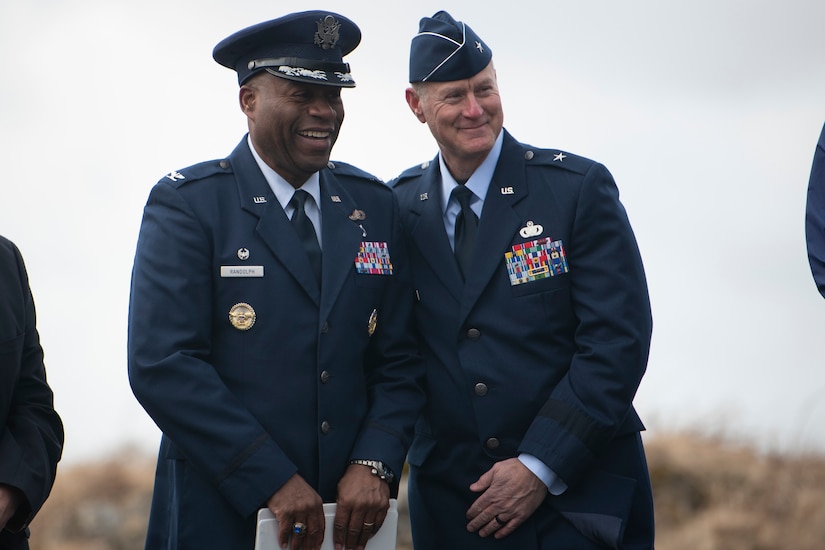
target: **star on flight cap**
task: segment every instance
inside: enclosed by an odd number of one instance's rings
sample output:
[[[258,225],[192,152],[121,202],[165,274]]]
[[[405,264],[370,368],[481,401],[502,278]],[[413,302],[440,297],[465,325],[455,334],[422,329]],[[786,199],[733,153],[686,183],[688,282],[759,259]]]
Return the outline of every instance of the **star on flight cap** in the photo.
[[[355,83],[350,73],[349,64],[343,62],[342,58],[356,48],[361,39],[361,32],[357,25],[347,18],[335,13],[323,11],[308,11],[291,14],[245,28],[226,38],[216,45],[213,51],[213,57],[219,64],[237,71],[239,84],[243,84],[250,76],[264,70],[276,76],[294,81],[340,87],[354,87]]]
[[[471,28],[462,22],[457,21],[447,12],[439,11],[430,18],[425,17],[420,20],[418,34],[412,38],[409,66],[409,79],[410,83],[421,82],[439,82],[460,80],[472,77],[488,65],[492,57],[492,51]]]

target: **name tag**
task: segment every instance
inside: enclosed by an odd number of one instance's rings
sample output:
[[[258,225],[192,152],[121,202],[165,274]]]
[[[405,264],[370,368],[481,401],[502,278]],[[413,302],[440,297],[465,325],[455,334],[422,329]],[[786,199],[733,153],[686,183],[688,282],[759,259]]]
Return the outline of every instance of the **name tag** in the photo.
[[[220,274],[222,278],[229,277],[264,277],[264,266],[256,266],[250,265],[248,266],[221,266]]]

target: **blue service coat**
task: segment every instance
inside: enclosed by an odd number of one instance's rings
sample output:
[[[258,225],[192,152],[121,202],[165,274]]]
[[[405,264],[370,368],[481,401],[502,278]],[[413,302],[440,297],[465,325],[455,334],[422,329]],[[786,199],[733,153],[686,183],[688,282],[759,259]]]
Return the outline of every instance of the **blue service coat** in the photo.
[[[166,175],[152,190],[144,212],[134,265],[129,316],[129,375],[134,394],[163,432],[146,549],[253,548],[256,512],[297,471],[328,503],[336,500],[336,486],[351,458],[380,459],[400,475],[417,413],[423,401],[416,379],[417,352],[409,331],[412,295],[400,231],[397,203],[387,186],[364,172],[341,163],[320,172],[323,249],[323,283],[320,290],[295,231],[254,160],[245,138],[228,158],[201,164]],[[393,272],[360,273],[355,264],[363,243],[387,243]],[[238,303],[248,304],[256,316],[251,328],[242,331],[230,322],[229,311]],[[356,209],[364,213],[364,219],[350,219]]]
[[[447,238],[442,217],[438,160],[408,170],[391,183],[399,198],[418,300],[414,310],[426,365],[427,403],[410,452],[410,506],[414,543],[420,548],[577,548],[645,548],[652,544],[653,515],[649,477],[638,432],[644,428],[631,403],[646,367],[652,324],[646,281],[637,245],[611,175],[604,166],[566,152],[542,150],[522,145],[506,133],[501,154],[484,203],[470,272],[464,284]],[[477,496],[467,488],[494,463],[526,452],[539,458],[570,486],[564,496],[549,496],[534,516],[504,540],[484,539],[466,531],[466,512]],[[514,246],[549,237],[557,252],[540,261],[536,269],[547,268],[556,275],[512,285],[506,255]]]
[[[23,259],[17,247],[5,238],[0,237],[0,483],[14,487],[25,497],[12,518],[0,532],[0,550],[22,550],[28,548],[28,524],[44,503],[53,486],[57,464],[61,457],[64,438],[62,421],[53,406],[53,393],[47,382],[43,353],[36,325],[36,312]]]
[[[811,270],[819,292],[825,297],[825,127],[824,125],[816,148],[807,193],[806,220],[806,236],[808,256]]]

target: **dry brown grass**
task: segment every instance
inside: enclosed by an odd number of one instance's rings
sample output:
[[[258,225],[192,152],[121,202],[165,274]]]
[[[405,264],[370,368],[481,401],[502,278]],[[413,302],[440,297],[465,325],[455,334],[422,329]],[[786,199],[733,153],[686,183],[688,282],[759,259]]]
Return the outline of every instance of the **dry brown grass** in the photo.
[[[760,453],[751,448],[709,437],[682,433],[645,440],[656,501],[657,527],[657,547],[661,550],[820,550],[825,544],[825,457],[812,455],[784,456]],[[132,451],[125,451],[99,463],[79,465],[61,469],[51,497],[32,525],[31,550],[142,550],[153,479],[154,459]],[[399,550],[410,550],[406,503],[402,495],[400,501]]]

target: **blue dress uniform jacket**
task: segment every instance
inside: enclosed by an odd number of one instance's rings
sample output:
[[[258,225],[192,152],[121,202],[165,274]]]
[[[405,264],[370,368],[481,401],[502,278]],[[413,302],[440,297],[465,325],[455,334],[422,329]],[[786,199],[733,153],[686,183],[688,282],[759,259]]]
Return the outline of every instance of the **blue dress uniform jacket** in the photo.
[[[811,270],[819,292],[825,297],[825,127],[824,125],[816,148],[807,193],[806,220],[806,236],[808,256]]]
[[[400,231],[397,203],[388,187],[361,171],[342,163],[320,172],[323,249],[323,284],[320,290],[295,231],[254,160],[245,138],[227,159],[208,162],[167,175],[153,189],[145,208],[134,265],[129,318],[129,375],[134,394],[163,432],[146,549],[253,548],[256,511],[297,471],[328,503],[336,500],[336,485],[352,458],[382,460],[400,475],[416,416],[423,402],[416,378],[417,355],[408,327],[413,298]],[[355,262],[364,243],[387,243],[393,273],[360,273]],[[254,323],[246,331],[234,327],[228,313],[239,302],[254,310]]]
[[[0,534],[0,550],[28,549],[28,525],[47,498],[54,482],[57,464],[61,456],[64,437],[62,422],[53,407],[53,394],[47,382],[42,349],[36,327],[36,314],[27,274],[21,254],[15,245],[0,236],[0,483],[15,487],[25,495],[25,500]]]
[[[415,310],[425,361],[428,400],[409,455],[411,521],[416,548],[509,548],[523,550],[538,548],[652,548],[653,514],[648,472],[638,432],[644,428],[631,403],[646,367],[652,324],[646,281],[637,245],[611,174],[601,165],[569,153],[530,148],[507,135],[482,209],[470,272],[464,284],[442,222],[438,160],[408,170],[391,183],[399,198],[418,300]],[[521,453],[536,455],[570,486],[562,496],[549,496],[529,520],[502,541],[466,532],[466,511],[478,496],[467,488],[496,462]],[[547,238],[543,266],[555,275],[512,285],[505,255],[519,245]],[[556,242],[554,255],[547,245]]]

